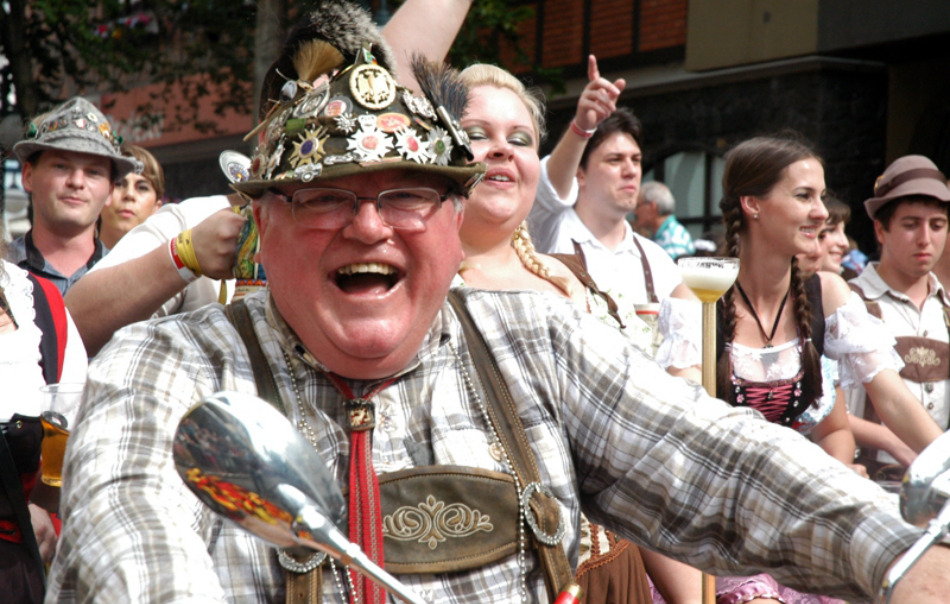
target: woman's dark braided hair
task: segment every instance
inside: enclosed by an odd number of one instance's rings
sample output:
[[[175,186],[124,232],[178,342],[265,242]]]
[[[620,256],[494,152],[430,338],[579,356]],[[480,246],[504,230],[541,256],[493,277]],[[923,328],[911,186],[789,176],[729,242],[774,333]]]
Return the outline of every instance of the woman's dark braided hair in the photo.
[[[769,136],[752,138],[739,144],[726,154],[723,178],[723,197],[720,203],[725,229],[725,254],[730,257],[739,257],[741,233],[745,225],[740,200],[744,196],[767,197],[773,188],[784,176],[786,168],[797,161],[812,158],[822,161],[811,147],[799,137]],[[802,343],[802,400],[814,404],[822,396],[822,374],[819,354],[811,340],[811,309],[797,259],[791,259],[791,278],[790,287],[798,333]],[[720,335],[727,344],[725,353],[717,360],[717,396],[735,405],[732,383],[732,365],[730,343],[734,340],[736,323],[736,296],[734,286],[725,293],[720,303],[719,311],[723,327]]]

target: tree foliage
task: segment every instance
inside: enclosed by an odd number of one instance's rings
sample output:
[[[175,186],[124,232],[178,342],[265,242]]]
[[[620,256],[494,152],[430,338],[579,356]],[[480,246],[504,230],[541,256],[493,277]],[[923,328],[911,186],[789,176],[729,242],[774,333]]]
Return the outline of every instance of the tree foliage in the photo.
[[[214,119],[202,121],[198,109],[200,99],[212,97],[214,113],[221,115],[230,108],[242,114],[252,113],[254,100],[255,32],[261,17],[277,23],[277,31],[286,31],[286,24],[316,4],[317,0],[3,0],[0,4],[0,53],[8,62],[0,61],[0,118],[13,113],[30,117],[76,94],[117,93],[151,84],[149,98],[135,111],[140,121],[161,113],[165,131],[187,124],[204,131],[215,131]],[[502,64],[502,49],[520,65],[544,79],[552,74],[531,63],[518,30],[518,23],[531,18],[533,9],[513,0],[474,0],[466,23],[450,54],[454,64],[462,66],[476,60]],[[394,10],[401,2],[392,0],[388,5]]]
[[[125,91],[147,84],[158,84],[149,101],[173,110],[174,121],[196,123],[198,99],[216,85],[222,91],[213,109],[220,114],[230,107],[246,111],[251,97],[248,82],[251,78],[255,3],[230,0],[183,0],[130,2],[126,0],[6,0],[0,13],[0,50],[9,60],[0,70],[0,117],[12,113],[30,116],[74,95]]]

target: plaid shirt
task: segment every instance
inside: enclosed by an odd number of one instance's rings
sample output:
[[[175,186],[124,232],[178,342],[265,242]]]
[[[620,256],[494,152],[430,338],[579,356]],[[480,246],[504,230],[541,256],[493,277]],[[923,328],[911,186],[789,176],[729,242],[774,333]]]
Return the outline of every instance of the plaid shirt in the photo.
[[[886,567],[920,532],[902,522],[892,501],[871,482],[862,479],[792,431],[765,423],[756,413],[714,401],[698,385],[671,377],[615,330],[553,295],[464,289],[462,294],[492,349],[519,410],[545,483],[554,491],[568,525],[564,545],[573,561],[577,555],[577,521],[582,504],[589,517],[632,540],[719,575],[767,570],[785,584],[817,592],[863,597],[877,589]],[[85,404],[67,450],[62,504],[65,526],[50,577],[47,602],[284,602],[283,573],[271,548],[214,517],[184,486],[171,461],[171,443],[177,422],[190,405],[219,390],[256,391],[243,344],[217,304],[193,313],[136,324],[124,329],[98,356],[89,371]],[[470,363],[455,314],[445,304],[412,364],[376,398],[378,421],[373,437],[374,464],[379,473],[430,464],[458,464],[506,471],[489,453],[490,433],[466,387],[461,365]],[[263,348],[275,370],[282,396],[315,432],[317,450],[344,484],[348,460],[348,439],[340,394],[315,367],[316,363],[277,314],[265,291],[246,298]],[[518,602],[520,573],[516,554],[480,569],[448,574],[399,577],[429,601],[451,603]],[[533,602],[547,600],[536,557],[528,551],[528,595]],[[342,602],[329,573],[324,582],[325,601]],[[288,372],[294,372],[304,403],[297,405]],[[378,382],[348,382],[358,396]]]

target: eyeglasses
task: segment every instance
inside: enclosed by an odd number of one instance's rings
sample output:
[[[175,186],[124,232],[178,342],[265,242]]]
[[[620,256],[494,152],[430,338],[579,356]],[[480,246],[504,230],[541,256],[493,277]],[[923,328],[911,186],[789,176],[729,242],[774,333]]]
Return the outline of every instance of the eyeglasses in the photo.
[[[276,189],[268,189],[269,193],[290,203],[295,222],[303,227],[322,230],[336,230],[349,224],[358,211],[361,201],[375,201],[378,214],[386,226],[408,232],[425,231],[427,219],[435,213],[449,196],[430,188],[417,188],[395,189],[382,191],[375,197],[359,197],[353,191],[330,188],[307,188],[297,190],[290,197]]]

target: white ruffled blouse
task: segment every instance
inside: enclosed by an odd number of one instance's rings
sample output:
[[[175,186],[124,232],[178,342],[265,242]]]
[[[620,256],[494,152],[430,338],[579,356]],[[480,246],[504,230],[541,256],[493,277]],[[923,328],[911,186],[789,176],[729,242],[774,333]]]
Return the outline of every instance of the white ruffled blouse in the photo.
[[[35,323],[35,312],[33,306],[33,285],[24,270],[4,260],[0,260],[0,284],[18,327],[15,331],[0,334],[0,382],[3,386],[3,393],[0,397],[0,421],[6,421],[15,413],[31,416],[38,416],[42,410],[42,399],[40,388],[45,385],[41,364],[39,345],[42,334],[40,329]],[[61,379],[62,383],[85,382],[87,360],[84,347],[77,329],[67,312],[68,327],[66,348]]]
[[[838,362],[840,386],[845,389],[869,382],[883,369],[899,371],[904,364],[894,349],[895,341],[880,320],[868,314],[864,302],[853,292],[846,302],[825,320],[824,355]],[[664,339],[655,358],[662,366],[682,368],[701,365],[702,360],[701,340],[702,334],[701,303],[677,298],[668,298],[662,302],[659,323]],[[734,343],[731,348],[734,372],[737,377],[754,382],[770,382],[794,378],[801,368],[799,339],[768,348],[753,348]],[[833,385],[825,384],[825,391],[833,390]]]

